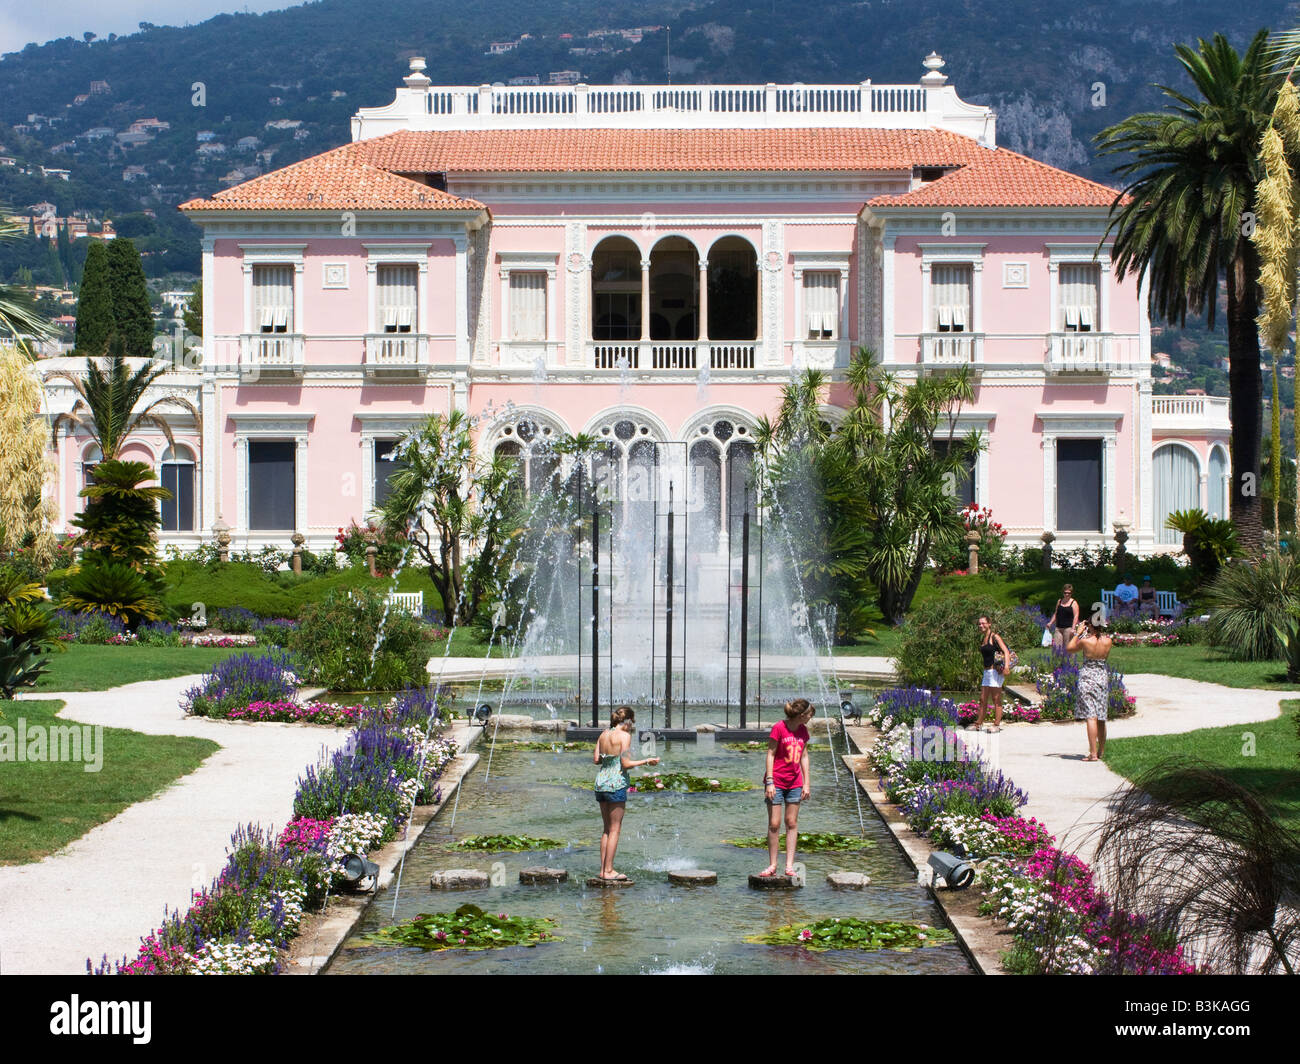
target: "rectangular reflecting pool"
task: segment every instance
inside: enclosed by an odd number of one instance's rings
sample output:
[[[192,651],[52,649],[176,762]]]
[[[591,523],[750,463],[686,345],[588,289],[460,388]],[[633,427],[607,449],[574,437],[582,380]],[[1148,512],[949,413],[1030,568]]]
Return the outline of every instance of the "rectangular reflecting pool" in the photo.
[[[616,867],[635,882],[625,889],[587,888],[585,880],[599,871],[600,813],[590,788],[594,773],[591,750],[530,749],[498,737],[497,744],[479,742],[480,762],[465,780],[458,804],[450,801],[407,856],[400,889],[381,890],[325,974],[799,974],[864,973],[969,974],[973,971],[956,943],[908,952],[826,951],[748,943],[745,938],[794,923],[833,917],[905,921],[943,927],[942,915],[908,867],[864,797],[860,817],[852,779],[839,760],[844,740],[836,738],[835,767],[826,737],[818,737],[812,749],[813,797],[800,811],[800,831],[864,835],[874,845],[859,852],[801,853],[807,881],[799,891],[758,891],[748,887],[748,876],[767,865],[767,850],[735,847],[725,840],[766,833],[762,748],[750,752],[691,742],[659,743],[660,771],[753,782],[755,789],[736,793],[637,792],[629,795]],[[477,952],[370,945],[365,934],[425,913],[450,912],[468,901],[488,912],[555,919],[561,942]],[[470,835],[528,835],[565,841],[560,849],[515,853],[478,853],[455,849],[456,842]],[[433,871],[469,867],[496,874],[497,885],[470,891],[433,891],[428,884]],[[519,870],[536,864],[565,868],[570,880],[562,884],[520,885]],[[719,874],[715,886],[670,886],[667,872],[680,869],[709,869]],[[826,883],[826,874],[838,870],[868,873],[872,883],[861,891],[836,891]]]

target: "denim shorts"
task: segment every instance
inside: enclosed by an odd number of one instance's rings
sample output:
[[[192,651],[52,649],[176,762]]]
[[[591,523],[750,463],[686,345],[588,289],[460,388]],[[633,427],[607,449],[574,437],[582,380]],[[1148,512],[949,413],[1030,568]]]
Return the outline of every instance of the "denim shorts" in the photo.
[[[802,786],[798,786],[787,788],[778,787],[774,788],[775,793],[773,798],[765,799],[769,805],[798,804],[802,801],[803,790]]]
[[[616,791],[596,791],[595,796],[598,803],[610,802],[613,803],[625,803],[627,800],[628,788],[624,787]]]

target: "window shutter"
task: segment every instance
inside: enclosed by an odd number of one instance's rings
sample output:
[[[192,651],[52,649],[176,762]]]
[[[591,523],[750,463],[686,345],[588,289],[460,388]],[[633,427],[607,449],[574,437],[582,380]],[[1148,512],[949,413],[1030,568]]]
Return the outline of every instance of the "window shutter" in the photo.
[[[286,265],[254,266],[252,291],[253,303],[251,319],[262,332],[288,331],[293,324],[294,268]]]
[[[941,264],[931,267],[931,298],[934,309],[933,328],[939,331],[967,331],[971,318],[972,268],[965,264]]]
[[[512,339],[540,341],[547,339],[546,305],[547,287],[547,275],[542,271],[511,271],[509,284],[510,304],[510,334]]]
[[[1059,295],[1064,330],[1078,330],[1091,331],[1097,329],[1099,300],[1100,267],[1096,264],[1085,263],[1061,264],[1059,272]]]
[[[809,339],[834,339],[838,333],[839,315],[839,274],[831,271],[805,271],[803,280],[806,334]]]
[[[418,267],[413,264],[379,265],[376,271],[376,324],[384,332],[413,331],[416,325],[418,300]]]

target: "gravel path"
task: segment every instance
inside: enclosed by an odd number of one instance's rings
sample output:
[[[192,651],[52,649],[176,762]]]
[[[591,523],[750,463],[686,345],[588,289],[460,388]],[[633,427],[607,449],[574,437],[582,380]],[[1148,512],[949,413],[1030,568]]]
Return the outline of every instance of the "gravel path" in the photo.
[[[126,685],[106,692],[46,693],[19,696],[64,700],[61,718],[80,723],[124,727],[146,734],[195,736],[214,740],[221,746],[192,773],[172,783],[151,799],[135,804],[55,854],[33,864],[0,867],[0,973],[84,974],[87,957],[135,955],[141,938],[157,926],[165,909],[187,909],[192,888],[206,886],[222,867],[232,832],[241,824],[283,825],[289,818],[297,777],[327,747],[341,746],[347,730],[275,723],[237,724],[185,717],[178,708],[179,695],[199,678],[191,676]]]
[[[997,735],[986,733],[978,737],[990,760],[1028,794],[1029,801],[1020,814],[1043,821],[1067,850],[1072,850],[1089,862],[1094,848],[1090,834],[1106,817],[1108,797],[1127,782],[1103,762],[1084,762],[1088,744],[1083,722],[1066,724],[1008,725]],[[1300,698],[1300,693],[1230,688],[1205,682],[1152,674],[1125,674],[1125,685],[1137,701],[1137,713],[1132,717],[1108,723],[1107,740],[1140,735],[1180,734],[1205,728],[1244,725],[1278,718],[1283,700]],[[974,741],[974,731],[961,734]]]

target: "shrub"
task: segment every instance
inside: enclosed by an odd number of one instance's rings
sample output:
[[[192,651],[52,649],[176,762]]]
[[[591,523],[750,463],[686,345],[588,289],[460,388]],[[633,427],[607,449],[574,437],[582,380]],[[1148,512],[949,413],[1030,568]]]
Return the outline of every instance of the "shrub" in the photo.
[[[329,592],[321,602],[306,606],[288,643],[301,662],[306,678],[336,690],[391,690],[426,681],[428,653],[423,643],[421,622],[402,611],[387,608],[383,596],[368,590],[345,591],[339,589]]]
[[[80,565],[64,582],[60,604],[64,609],[90,613],[103,613],[116,617],[129,628],[143,621],[161,620],[164,610],[158,598],[156,581],[127,562],[111,560],[102,555],[87,553]]]
[[[1207,601],[1214,611],[1207,625],[1210,644],[1224,648],[1235,660],[1267,660],[1279,658],[1283,651],[1273,625],[1300,605],[1300,568],[1291,556],[1270,552],[1256,559],[1244,560],[1225,566],[1207,590]]]
[[[182,633],[180,629],[171,624],[164,622],[151,622],[140,625],[135,632],[137,642],[141,645],[167,647],[178,647],[183,645]]]
[[[906,621],[896,659],[901,679],[906,683],[948,690],[970,690],[978,687],[983,668],[977,619],[982,615],[989,616],[995,631],[1000,634],[1010,650],[1023,654],[1040,643],[1041,629],[1031,613],[1000,605],[990,596],[952,594],[932,598],[916,607]]]
[[[275,649],[262,654],[235,654],[217,663],[195,687],[186,692],[180,706],[187,713],[199,716],[224,716],[233,708],[245,709],[252,702],[279,702],[291,700],[296,692],[295,666],[292,658],[281,650]]]
[[[117,618],[107,614],[92,612],[79,613],[67,610],[57,610],[51,615],[62,640],[80,645],[105,645],[122,642],[127,630],[123,622]]]
[[[252,634],[260,618],[251,610],[241,607],[225,607],[217,609],[215,627],[229,634]]]
[[[1235,527],[1231,520],[1212,518],[1198,508],[1185,511],[1175,511],[1168,516],[1166,523],[1168,529],[1183,533],[1184,552],[1198,578],[1205,580],[1215,577],[1228,559],[1237,555],[1240,549]]]

